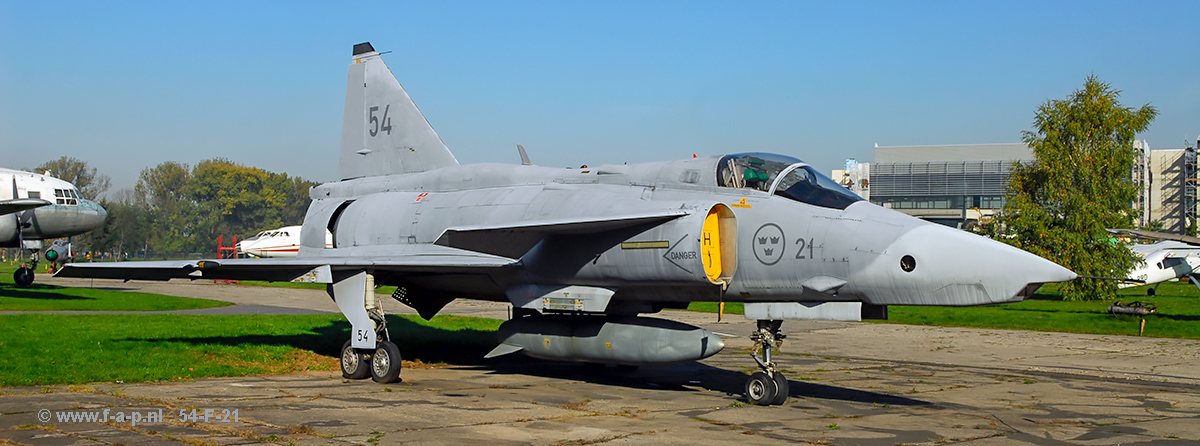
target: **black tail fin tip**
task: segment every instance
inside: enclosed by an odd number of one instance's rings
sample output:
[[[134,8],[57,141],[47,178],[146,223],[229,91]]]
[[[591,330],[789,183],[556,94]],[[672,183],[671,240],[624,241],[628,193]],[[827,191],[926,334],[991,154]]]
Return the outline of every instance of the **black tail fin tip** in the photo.
[[[376,52],[372,45],[368,42],[364,42],[354,45],[353,50],[352,56],[358,56],[358,55],[370,52]]]

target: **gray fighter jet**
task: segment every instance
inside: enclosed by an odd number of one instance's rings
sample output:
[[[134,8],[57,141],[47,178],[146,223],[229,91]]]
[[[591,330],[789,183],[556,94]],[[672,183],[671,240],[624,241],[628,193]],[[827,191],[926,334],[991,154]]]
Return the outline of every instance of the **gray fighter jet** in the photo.
[[[341,180],[314,187],[301,235],[301,248],[296,258],[68,264],[57,276],[163,280],[173,278],[292,280],[302,276],[321,283],[353,326],[340,358],[344,376],[388,382],[398,379],[401,355],[389,338],[375,286],[398,285],[394,297],[429,319],[454,298],[511,302],[515,316],[500,327],[500,344],[489,356],[520,352],[534,357],[633,366],[691,361],[711,356],[724,347],[721,339],[705,329],[642,315],[695,302],[746,302],[746,317],[758,320],[754,358],[761,368],[747,381],[746,394],[756,404],[780,404],[787,397],[787,382],[770,358],[782,341],[781,322],[788,319],[858,320],[865,317],[886,317],[886,305],[981,305],[1021,301],[1044,283],[1074,280],[1076,274],[1054,263],[1008,245],[872,205],[795,157],[751,152],[665,162],[573,168],[536,167],[520,146],[521,165],[459,164],[369,43],[355,45],[348,75],[340,159]]]

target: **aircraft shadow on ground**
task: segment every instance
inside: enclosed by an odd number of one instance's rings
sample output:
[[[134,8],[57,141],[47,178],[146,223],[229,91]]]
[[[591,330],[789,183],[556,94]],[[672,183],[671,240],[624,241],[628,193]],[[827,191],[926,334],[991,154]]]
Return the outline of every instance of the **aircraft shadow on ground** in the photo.
[[[78,296],[73,296],[59,293],[55,291],[66,289],[58,286],[33,284],[28,287],[19,287],[14,284],[0,284],[0,296],[7,297],[29,299],[52,300],[95,300],[95,298]]]
[[[389,317],[389,330],[404,359],[468,367],[497,374],[512,374],[581,381],[603,385],[652,390],[693,391],[698,388],[739,396],[743,394],[748,374],[730,370],[698,362],[661,366],[649,366],[629,371],[589,364],[540,360],[516,354],[490,359],[482,357],[496,345],[496,332],[483,330],[450,330],[418,324],[406,319]],[[339,357],[341,348],[350,335],[349,322],[340,321],[332,324],[314,329],[312,333],[291,335],[251,335],[220,337],[166,338],[157,342],[177,342],[234,346],[247,344],[292,346],[326,356],[333,362]],[[887,404],[901,406],[918,406],[930,403],[905,397],[801,381],[790,380],[790,397],[814,398],[864,403]]]
[[[110,291],[130,291],[139,292],[141,288],[131,287],[125,287],[105,286],[100,287],[89,287],[89,289],[101,290]]]
[[[388,326],[390,335],[399,348],[404,360],[417,360],[427,363],[444,363],[452,365],[478,365],[486,363],[482,357],[496,345],[495,331],[473,330],[450,330],[418,324],[403,318],[388,317]],[[232,346],[250,344],[295,347],[329,357],[332,362],[340,357],[341,347],[350,337],[350,324],[344,320],[329,325],[312,329],[311,333],[288,335],[251,335],[204,337],[183,337],[152,339],[126,339],[131,341],[176,342],[200,345],[205,344]]]
[[[481,368],[501,374],[516,374],[583,381],[598,384],[652,390],[666,390],[689,391],[698,388],[739,396],[743,395],[749,374],[734,371],[697,362],[665,366],[652,366],[642,367],[635,371],[623,371],[619,369],[588,364],[546,361],[515,355]],[[801,381],[789,380],[789,397],[796,397],[903,406],[915,406],[930,405],[931,403],[905,397]]]

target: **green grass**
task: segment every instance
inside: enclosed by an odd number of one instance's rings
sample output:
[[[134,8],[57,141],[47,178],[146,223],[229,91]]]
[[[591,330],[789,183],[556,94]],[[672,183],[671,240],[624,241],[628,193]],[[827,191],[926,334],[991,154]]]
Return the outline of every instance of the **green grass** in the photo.
[[[339,350],[349,335],[349,325],[340,314],[312,315],[180,315],[166,314],[76,315],[31,313],[0,316],[0,386],[28,386],[101,382],[136,382],[181,380],[209,377],[337,369]],[[11,277],[17,262],[0,263],[0,310],[122,310],[133,311],[205,308],[230,305],[226,302],[106,289],[62,287],[38,283],[26,288],[15,287]],[[495,332],[502,320],[440,315],[429,322],[414,316],[389,316],[389,325],[408,367],[425,363],[477,363],[495,344]],[[324,288],[323,284],[276,284],[280,286]]]
[[[1112,301],[1063,301],[1053,286],[1046,286],[1031,298],[1019,303],[979,307],[911,307],[889,306],[889,323],[984,328],[1014,329],[1094,334],[1137,335],[1140,321],[1135,317],[1116,317],[1106,312]],[[1146,318],[1145,336],[1200,339],[1200,293],[1193,284],[1165,283],[1160,286],[1158,296],[1150,297],[1145,295],[1146,286],[1122,290],[1118,299],[1127,302],[1137,300],[1156,304],[1159,312]]]
[[[18,287],[13,283],[12,274],[19,265],[15,262],[0,263],[0,311],[54,311],[65,310],[88,311],[159,311],[210,308],[233,305],[227,302],[108,289],[99,289],[55,286],[36,282],[28,287]],[[46,277],[39,273],[38,277]]]
[[[243,280],[236,283],[240,286],[249,286],[296,289],[317,289],[322,290],[326,289],[326,284],[322,283],[292,282],[279,282],[257,281]]]
[[[715,302],[691,302],[686,310],[711,313],[717,313],[719,310],[719,303]],[[744,304],[740,302],[726,302],[724,312],[726,314],[740,315],[744,313]]]
[[[20,315],[0,315],[0,344],[0,386],[20,386],[122,381],[128,383],[313,370],[337,370],[339,349],[349,336],[349,326],[341,315],[119,315],[72,315],[24,314]],[[413,316],[389,316],[389,327],[405,360],[418,360],[425,363],[476,363],[495,343],[495,331],[502,321],[458,316],[439,316],[428,322]]]
[[[279,288],[302,289],[311,289],[326,290],[326,284],[320,283],[294,282],[279,282],[257,281],[244,280],[238,282],[237,285],[242,286],[251,286]],[[376,289],[376,294],[385,294],[390,295],[398,288],[394,286],[383,286]]]
[[[1011,329],[1096,334],[1138,335],[1139,318],[1117,317],[1107,313],[1107,308],[1113,301],[1063,301],[1055,286],[1048,284],[1032,297],[1019,303],[977,307],[938,307],[888,306],[889,320],[879,322],[903,324],[1002,329]],[[1200,339],[1200,291],[1192,284],[1167,282],[1159,287],[1157,297],[1146,296],[1146,286],[1121,290],[1119,299],[1126,302],[1138,300],[1158,305],[1158,313],[1148,317],[1144,335],[1154,337]],[[717,302],[695,302],[689,305],[688,310],[717,313]],[[743,313],[743,304],[731,302],[725,305],[726,315],[739,315]]]

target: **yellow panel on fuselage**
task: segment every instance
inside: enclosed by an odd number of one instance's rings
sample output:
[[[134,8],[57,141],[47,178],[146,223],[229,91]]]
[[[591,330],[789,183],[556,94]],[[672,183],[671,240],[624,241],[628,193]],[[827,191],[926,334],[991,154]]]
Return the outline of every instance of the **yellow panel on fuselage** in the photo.
[[[702,229],[701,246],[701,255],[705,272],[709,280],[715,283],[719,282],[723,274],[722,263],[719,216],[719,209],[715,207],[710,209],[704,221]]]

